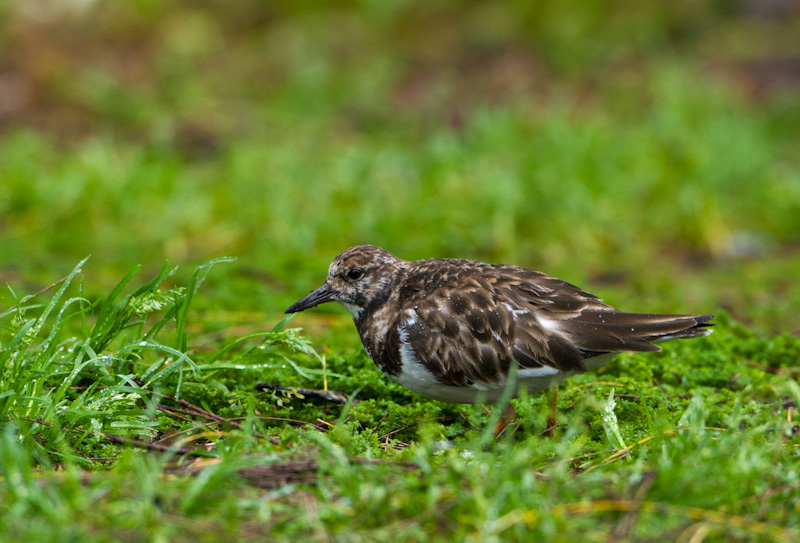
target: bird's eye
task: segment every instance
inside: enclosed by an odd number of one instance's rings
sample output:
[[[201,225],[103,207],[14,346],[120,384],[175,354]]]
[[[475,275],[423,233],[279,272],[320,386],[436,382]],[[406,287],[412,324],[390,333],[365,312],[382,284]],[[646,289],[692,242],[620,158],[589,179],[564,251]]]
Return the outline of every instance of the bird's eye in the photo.
[[[352,280],[357,280],[363,277],[364,273],[361,269],[357,268],[353,268],[346,273],[347,277]]]

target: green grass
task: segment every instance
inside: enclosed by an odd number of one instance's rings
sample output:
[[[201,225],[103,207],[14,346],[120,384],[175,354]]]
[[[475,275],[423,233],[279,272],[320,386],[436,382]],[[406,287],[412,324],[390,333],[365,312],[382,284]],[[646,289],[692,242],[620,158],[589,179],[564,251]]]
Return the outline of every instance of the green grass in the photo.
[[[246,0],[239,3],[100,2],[50,19],[0,1],[0,278],[6,286],[0,296],[0,539],[4,541],[660,541],[796,541],[800,535],[798,386],[800,275],[800,113],[792,85],[754,89],[742,65],[792,57],[798,46],[790,19],[759,19],[715,2],[633,7],[623,0],[506,6],[491,2],[369,2],[339,7],[302,3],[275,5]],[[281,311],[323,281],[329,261],[354,243],[377,243],[404,258],[467,257],[529,266],[574,282],[625,310],[717,313],[715,332],[707,338],[666,343],[662,353],[620,356],[601,370],[572,378],[559,388],[559,436],[543,438],[547,409],[543,396],[514,399],[519,424],[495,442],[487,436],[497,409],[430,402],[387,380],[365,354],[344,310],[325,306],[286,320]],[[344,405],[289,391],[256,391],[257,383],[340,392],[350,401]]]
[[[560,388],[560,433],[556,439],[542,438],[546,408],[542,397],[515,399],[520,425],[496,442],[490,438],[491,414],[473,406],[451,406],[424,400],[385,380],[358,348],[354,331],[337,332],[325,365],[302,337],[283,327],[209,345],[187,343],[190,305],[205,274],[216,271],[200,266],[185,287],[162,287],[170,268],[138,287],[123,288],[130,275],[101,303],[84,298],[76,268],[53,294],[41,294],[2,314],[3,373],[0,412],[6,422],[2,440],[2,528],[7,540],[154,540],[198,540],[315,537],[349,540],[444,539],[486,540],[575,539],[601,540],[614,529],[621,538],[640,541],[705,531],[709,540],[792,540],[797,537],[798,437],[795,408],[800,392],[794,379],[800,342],[794,335],[761,340],[722,314],[714,334],[704,339],[674,343],[654,355],[623,355],[595,374],[575,377]],[[331,389],[355,395],[359,402],[346,406],[319,403],[295,394],[255,392],[255,382]],[[112,441],[107,435],[193,449],[205,458],[183,460]],[[304,473],[317,485],[277,484],[274,470],[299,460],[314,462]],[[157,408],[179,406],[178,398],[224,417],[215,423]]]

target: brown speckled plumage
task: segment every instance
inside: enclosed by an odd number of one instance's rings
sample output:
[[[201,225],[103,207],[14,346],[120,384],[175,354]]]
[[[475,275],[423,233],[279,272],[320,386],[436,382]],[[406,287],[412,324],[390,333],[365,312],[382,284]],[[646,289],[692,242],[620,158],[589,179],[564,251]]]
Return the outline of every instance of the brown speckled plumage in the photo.
[[[455,259],[430,259],[409,263],[376,246],[363,245],[344,250],[332,263],[324,285],[288,309],[288,313],[300,311],[328,301],[338,301],[350,310],[366,351],[383,372],[421,394],[444,401],[460,402],[493,401],[505,385],[511,364],[517,364],[520,384],[532,391],[543,390],[570,375],[601,365],[616,353],[658,351],[657,341],[708,335],[712,315],[669,315],[620,312],[574,285],[525,268]]]

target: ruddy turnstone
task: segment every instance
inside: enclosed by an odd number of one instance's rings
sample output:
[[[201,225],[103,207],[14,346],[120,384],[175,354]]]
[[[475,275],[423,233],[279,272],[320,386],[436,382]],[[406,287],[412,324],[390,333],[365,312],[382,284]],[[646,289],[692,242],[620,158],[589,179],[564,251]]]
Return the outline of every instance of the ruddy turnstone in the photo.
[[[572,375],[605,365],[618,352],[659,352],[658,341],[709,335],[712,315],[677,315],[622,312],[604,303],[601,299],[567,282],[525,268],[458,259],[401,260],[382,248],[363,244],[343,251],[331,263],[325,283],[285,311],[293,314],[333,300],[341,303],[351,314],[367,354],[387,376],[424,397],[451,403],[493,403],[502,395],[513,367],[516,371],[515,395],[522,387],[530,393],[546,390]]]

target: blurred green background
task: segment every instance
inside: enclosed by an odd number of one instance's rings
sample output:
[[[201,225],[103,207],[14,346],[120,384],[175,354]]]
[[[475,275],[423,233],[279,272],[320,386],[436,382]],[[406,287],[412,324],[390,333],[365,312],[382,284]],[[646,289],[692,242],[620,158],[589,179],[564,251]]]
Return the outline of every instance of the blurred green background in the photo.
[[[762,333],[800,331],[800,4],[795,0],[719,0],[640,3],[627,0],[571,0],[556,2],[422,0],[325,2],[209,1],[0,0],[0,279],[25,294],[64,276],[84,255],[94,255],[84,270],[86,291],[102,293],[139,262],[152,275],[167,258],[188,274],[194,266],[217,256],[238,256],[238,263],[216,267],[204,294],[208,307],[231,309],[230,321],[274,319],[285,307],[322,281],[329,262],[340,250],[357,243],[376,243],[407,259],[456,256],[524,265],[567,279],[629,310],[712,312],[723,310]],[[13,296],[6,290],[3,305],[13,305]]]

